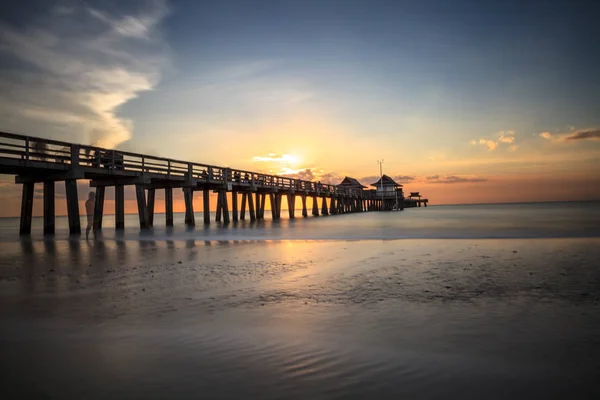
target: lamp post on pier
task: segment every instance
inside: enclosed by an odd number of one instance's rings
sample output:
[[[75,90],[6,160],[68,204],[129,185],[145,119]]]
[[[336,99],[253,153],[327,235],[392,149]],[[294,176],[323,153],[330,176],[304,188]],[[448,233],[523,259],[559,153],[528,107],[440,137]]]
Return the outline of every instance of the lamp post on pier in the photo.
[[[384,210],[384,199],[383,182],[382,165],[384,160],[382,159],[377,161],[379,165],[380,171],[380,177],[381,195],[382,201],[381,206],[381,210]]]

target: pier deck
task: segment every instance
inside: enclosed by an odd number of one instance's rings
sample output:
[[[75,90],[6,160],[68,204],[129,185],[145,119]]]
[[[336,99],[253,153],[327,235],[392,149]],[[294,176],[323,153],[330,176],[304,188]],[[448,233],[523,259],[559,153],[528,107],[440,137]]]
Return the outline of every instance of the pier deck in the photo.
[[[129,185],[135,186],[140,228],[147,229],[154,224],[154,202],[156,189],[165,190],[166,222],[167,226],[173,225],[173,188],[183,189],[185,204],[185,223],[190,226],[196,225],[193,207],[193,193],[201,190],[203,198],[204,223],[210,223],[209,196],[211,191],[218,193],[216,221],[227,223],[248,218],[252,221],[263,219],[267,196],[271,205],[272,219],[281,218],[281,205],[283,196],[287,197],[289,218],[295,218],[295,204],[297,196],[301,196],[303,217],[308,216],[306,197],[312,197],[312,216],[381,210],[386,207],[383,201],[374,197],[367,191],[338,187],[332,185],[232,168],[178,160],[9,133],[0,132],[0,174],[16,175],[15,183],[22,184],[22,198],[20,235],[28,235],[31,231],[32,209],[35,183],[43,183],[44,219],[44,234],[54,234],[55,183],[61,181],[65,183],[70,234],[81,234],[77,180],[89,180],[90,186],[96,188],[94,228],[101,229],[102,223],[105,187],[115,186],[115,212],[116,229],[124,229],[124,186]],[[231,192],[231,212],[227,194]]]

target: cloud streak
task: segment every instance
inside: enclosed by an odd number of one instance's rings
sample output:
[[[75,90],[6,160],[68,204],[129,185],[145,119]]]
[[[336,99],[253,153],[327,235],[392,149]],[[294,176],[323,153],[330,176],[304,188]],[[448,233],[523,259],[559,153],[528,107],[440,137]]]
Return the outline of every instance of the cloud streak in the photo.
[[[104,147],[114,147],[131,138],[133,122],[118,115],[118,108],[141,93],[154,88],[167,61],[165,45],[160,35],[160,25],[168,10],[164,0],[136,0],[136,13],[124,14],[112,13],[86,5],[53,7],[48,15],[32,20],[21,28],[0,24],[0,53],[12,61],[0,71],[0,91],[12,94],[0,102],[0,115],[5,123],[3,128],[35,135],[89,142]]]
[[[334,172],[327,172],[322,169],[318,168],[305,168],[300,170],[292,171],[284,171],[281,175],[296,179],[318,182],[316,181],[327,184],[333,184],[337,185],[343,180],[342,176]]]
[[[600,141],[600,128],[595,128],[593,129],[588,129],[576,131],[568,133],[560,134],[555,136],[548,132],[541,132],[538,136],[546,140],[554,142],[567,142],[571,141],[592,140]]]
[[[565,141],[580,140],[600,140],[600,129],[594,129],[592,130],[587,130],[579,131],[566,135],[564,138]]]
[[[289,164],[297,164],[299,161],[299,157],[289,154],[282,154],[270,153],[266,156],[257,156],[253,157],[253,162],[260,163],[258,162]]]
[[[471,140],[471,145],[481,145],[487,147],[489,151],[493,151],[497,149],[500,145],[504,144],[511,145],[509,148],[510,151],[514,151],[517,149],[517,145],[513,143],[515,143],[515,134],[516,134],[514,130],[509,130],[505,131],[501,131],[495,134],[493,139],[486,138],[482,138],[478,140]]]
[[[454,175],[445,176],[435,175],[430,176],[426,176],[425,179],[427,183],[455,184],[462,183],[474,183],[487,182],[488,180],[487,178],[475,177],[462,177]]]

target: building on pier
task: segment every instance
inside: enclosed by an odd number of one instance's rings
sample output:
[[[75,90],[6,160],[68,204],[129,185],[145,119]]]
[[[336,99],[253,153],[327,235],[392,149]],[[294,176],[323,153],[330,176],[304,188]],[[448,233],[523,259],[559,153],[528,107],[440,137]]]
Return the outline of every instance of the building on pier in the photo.
[[[367,187],[361,184],[357,179],[350,177],[346,176],[342,181],[340,184],[336,185],[337,188],[344,190],[344,189],[352,193],[358,193],[362,194]]]
[[[394,181],[392,178],[387,175],[383,174],[381,178],[376,182],[370,185],[376,188],[373,195],[378,199],[382,199],[383,203],[383,210],[402,209],[403,207],[404,196],[403,191],[403,186]]]
[[[421,207],[422,205],[427,208],[428,200],[429,199],[422,199],[422,197],[419,192],[410,192],[410,195],[405,199],[404,203],[406,207]]]

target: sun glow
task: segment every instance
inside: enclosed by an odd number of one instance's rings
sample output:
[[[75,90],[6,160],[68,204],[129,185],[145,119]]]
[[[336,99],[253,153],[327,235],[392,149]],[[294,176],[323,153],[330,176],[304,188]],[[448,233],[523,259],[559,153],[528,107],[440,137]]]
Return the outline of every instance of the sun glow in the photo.
[[[299,165],[301,160],[299,156],[294,155],[290,154],[282,154],[270,153],[266,156],[257,156],[253,157],[253,161],[257,162],[276,163],[289,166],[290,167],[295,167]]]

